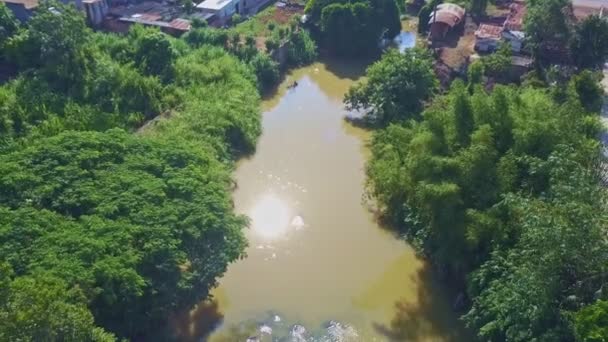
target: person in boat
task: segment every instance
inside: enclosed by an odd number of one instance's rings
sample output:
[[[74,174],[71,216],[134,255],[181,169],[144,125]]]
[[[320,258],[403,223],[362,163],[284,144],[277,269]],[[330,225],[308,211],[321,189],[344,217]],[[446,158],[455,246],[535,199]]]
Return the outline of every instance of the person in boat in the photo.
[[[288,87],[290,88],[294,88],[298,86],[298,83],[299,82],[295,81]]]

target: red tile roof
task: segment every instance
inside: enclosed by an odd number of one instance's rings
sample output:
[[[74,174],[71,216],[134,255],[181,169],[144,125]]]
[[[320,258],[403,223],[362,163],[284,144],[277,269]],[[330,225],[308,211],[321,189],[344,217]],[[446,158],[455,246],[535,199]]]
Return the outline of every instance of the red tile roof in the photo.
[[[510,13],[507,18],[504,24],[504,28],[509,30],[516,31],[523,31],[523,20],[526,13],[526,7],[525,3],[521,2],[515,2],[510,5]]]
[[[475,32],[475,37],[484,39],[489,38],[500,39],[501,35],[502,35],[503,27],[497,25],[487,24],[480,24],[478,28]]]

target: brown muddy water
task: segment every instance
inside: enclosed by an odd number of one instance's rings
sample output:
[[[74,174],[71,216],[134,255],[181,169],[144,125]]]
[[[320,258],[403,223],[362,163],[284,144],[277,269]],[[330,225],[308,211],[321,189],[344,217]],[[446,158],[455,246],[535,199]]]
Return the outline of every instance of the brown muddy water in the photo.
[[[247,234],[250,243],[246,258],[232,264],[213,292],[214,300],[200,305],[190,313],[189,322],[181,322],[180,340],[219,342],[261,341],[462,341],[461,328],[444,292],[434,279],[426,263],[417,257],[411,247],[378,225],[364,203],[365,163],[369,133],[351,126],[344,121],[343,95],[363,72],[363,66],[342,65],[333,68],[321,62],[289,73],[275,95],[263,101],[263,135],[259,141],[255,155],[238,163],[236,173],[238,187],[234,194],[236,210],[252,218]],[[291,90],[286,87],[295,81],[300,85]]]

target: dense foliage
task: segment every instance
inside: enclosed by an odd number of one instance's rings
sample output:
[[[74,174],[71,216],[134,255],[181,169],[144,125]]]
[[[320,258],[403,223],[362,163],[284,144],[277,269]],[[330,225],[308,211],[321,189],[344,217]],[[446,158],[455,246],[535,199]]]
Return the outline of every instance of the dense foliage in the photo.
[[[563,0],[536,0],[528,3],[528,13],[525,18],[525,29],[527,37],[527,45],[535,56],[541,62],[551,61],[562,64],[571,60],[578,68],[593,68],[601,66],[608,57],[608,21],[596,15],[591,15],[581,20],[577,20],[574,16],[572,7],[569,1]]]
[[[409,49],[402,53],[391,48],[382,58],[367,69],[367,79],[353,86],[346,95],[344,102],[348,109],[363,112],[366,123],[373,125],[386,125],[391,122],[406,120],[417,116],[423,107],[424,102],[430,98],[439,86],[432,67],[432,59],[428,51],[421,49]]]
[[[8,59],[16,63],[20,71],[16,78],[0,87],[0,283],[0,340],[112,341],[117,337],[131,338],[156,331],[173,311],[185,309],[205,298],[229,263],[242,256],[246,242],[242,234],[246,219],[234,214],[230,195],[232,162],[238,154],[251,152],[260,133],[258,82],[275,82],[277,66],[264,55],[253,53],[250,39],[232,46],[219,32],[197,29],[183,39],[175,39],[153,29],[134,26],[126,36],[94,33],[85,26],[82,14],[71,7],[49,2],[42,5],[24,28],[10,32],[6,41]]]
[[[608,56],[608,21],[596,15],[591,15],[576,25],[572,40],[570,43],[570,49],[573,53],[574,62],[581,68],[598,67],[602,65]]]
[[[288,64],[295,66],[299,66],[312,63],[317,57],[317,45],[306,30],[301,29],[301,30],[291,32],[289,37],[288,56]]]
[[[526,33],[528,45],[537,57],[546,57],[567,45],[571,35],[571,17],[567,15],[568,12],[569,0],[536,0],[527,3],[527,13],[524,19],[524,28]]]
[[[0,5],[0,62],[5,58],[5,45],[8,39],[17,33],[20,25],[18,21],[11,12],[3,1]]]
[[[53,276],[63,281],[66,288],[78,288],[89,302],[98,324],[109,330],[128,336],[151,328],[174,309],[191,303],[193,299],[205,298],[209,288],[215,284],[215,277],[225,271],[227,263],[239,257],[246,241],[239,230],[245,225],[244,219],[233,214],[230,196],[226,190],[230,184],[229,171],[211,155],[173,140],[171,144],[161,140],[139,138],[121,131],[109,131],[105,133],[84,132],[76,133],[69,132],[38,140],[21,149],[0,156],[0,192],[7,195],[0,199],[0,234],[2,259],[10,263],[18,282],[21,276]]]
[[[603,327],[606,315],[604,302],[608,297],[604,289],[608,278],[608,242],[606,238],[605,190],[599,186],[598,173],[600,150],[597,136],[600,128],[597,112],[602,90],[590,72],[583,72],[565,85],[558,84],[548,88],[514,88],[499,86],[489,93],[477,85],[483,64],[477,64],[479,70],[471,71],[470,86],[456,80],[447,94],[436,98],[422,113],[419,120],[403,121],[392,116],[388,121],[399,122],[376,132],[372,144],[372,157],[367,167],[369,190],[382,214],[436,264],[442,265],[444,275],[453,278],[453,283],[466,282],[470,308],[463,318],[483,341],[565,341],[577,338],[581,341],[603,341],[606,337]],[[395,80],[388,73],[378,82],[388,88]]]
[[[337,55],[351,57],[356,57],[373,53],[378,51],[380,41],[384,38],[392,39],[400,32],[401,28],[399,17],[399,10],[395,0],[356,0],[352,1],[336,0],[309,0],[305,9],[310,21],[320,29],[324,46]]]

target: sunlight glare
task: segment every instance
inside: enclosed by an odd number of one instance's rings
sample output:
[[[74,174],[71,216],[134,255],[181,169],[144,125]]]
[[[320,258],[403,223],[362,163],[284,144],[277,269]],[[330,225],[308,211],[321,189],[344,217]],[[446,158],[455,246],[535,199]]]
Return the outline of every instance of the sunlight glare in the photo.
[[[284,201],[274,194],[266,194],[259,199],[254,205],[249,215],[251,219],[251,229],[257,234],[268,239],[274,239],[286,233],[290,222],[290,211],[288,206]]]

